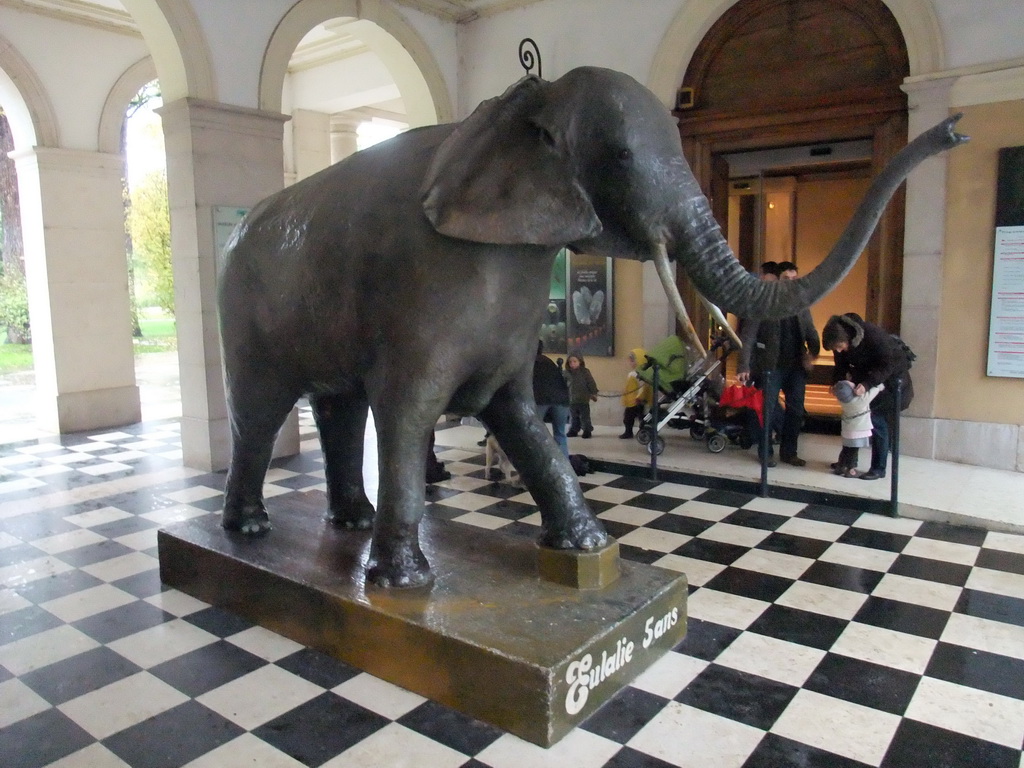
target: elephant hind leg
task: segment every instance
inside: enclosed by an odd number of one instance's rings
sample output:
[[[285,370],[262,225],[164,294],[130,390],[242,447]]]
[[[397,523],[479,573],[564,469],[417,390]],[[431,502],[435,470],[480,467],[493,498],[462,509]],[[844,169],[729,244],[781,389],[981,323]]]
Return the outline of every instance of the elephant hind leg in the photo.
[[[226,481],[224,507],[221,524],[223,528],[252,536],[263,536],[271,530],[271,524],[263,500],[263,485],[272,455],[275,439],[297,399],[281,387],[257,386],[234,387],[229,394],[229,405],[232,439],[231,458]]]
[[[375,510],[365,492],[362,473],[363,443],[369,405],[365,393],[361,389],[357,392],[341,394],[310,396],[310,402],[318,430],[325,463],[325,472],[329,507],[326,518],[333,526],[355,530],[369,530],[373,524]]]

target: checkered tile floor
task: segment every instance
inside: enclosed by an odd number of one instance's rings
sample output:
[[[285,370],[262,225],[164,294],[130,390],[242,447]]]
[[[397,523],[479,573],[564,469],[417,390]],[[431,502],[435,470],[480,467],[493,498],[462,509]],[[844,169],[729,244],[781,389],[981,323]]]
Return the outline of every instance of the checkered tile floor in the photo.
[[[583,477],[585,493],[629,558],[685,572],[691,584],[688,637],[560,744],[546,751],[395,687],[159,584],[155,530],[166,523],[219,512],[223,476],[182,469],[177,424],[170,422],[49,442],[3,446],[0,454],[0,766],[79,768],[198,768],[342,766],[641,767],[851,768],[857,766],[952,768],[1024,768],[1024,537],[602,473]],[[538,515],[527,493],[484,478],[482,456],[468,449],[439,451],[455,477],[428,490],[428,514],[530,537],[537,535]],[[320,453],[309,451],[273,465],[267,496],[324,492]]]

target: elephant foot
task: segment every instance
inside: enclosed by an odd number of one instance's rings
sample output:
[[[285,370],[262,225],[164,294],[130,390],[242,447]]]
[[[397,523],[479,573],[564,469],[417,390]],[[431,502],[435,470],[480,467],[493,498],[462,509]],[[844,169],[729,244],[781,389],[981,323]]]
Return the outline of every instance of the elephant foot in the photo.
[[[261,502],[257,505],[226,505],[222,515],[222,527],[226,530],[239,532],[247,536],[256,537],[266,535],[272,528],[267,511]]]
[[[556,525],[546,526],[539,540],[540,545],[556,549],[568,549],[591,550],[605,545],[609,539],[602,523],[588,510],[572,514],[565,525]]]
[[[410,588],[427,586],[433,583],[434,576],[426,559],[415,540],[392,543],[385,547],[378,547],[375,538],[367,565],[367,581],[379,587],[392,588]]]
[[[376,512],[373,506],[364,495],[360,500],[347,500],[342,503],[333,504],[325,518],[332,526],[348,530],[368,530],[372,528]]]

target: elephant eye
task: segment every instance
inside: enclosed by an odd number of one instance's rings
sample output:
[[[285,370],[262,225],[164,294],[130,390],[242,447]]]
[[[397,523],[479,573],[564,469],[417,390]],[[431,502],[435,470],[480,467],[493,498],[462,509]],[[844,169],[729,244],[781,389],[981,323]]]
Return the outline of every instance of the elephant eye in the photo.
[[[616,155],[617,159],[624,161],[628,161],[632,159],[633,155],[632,151],[627,148],[619,149]]]

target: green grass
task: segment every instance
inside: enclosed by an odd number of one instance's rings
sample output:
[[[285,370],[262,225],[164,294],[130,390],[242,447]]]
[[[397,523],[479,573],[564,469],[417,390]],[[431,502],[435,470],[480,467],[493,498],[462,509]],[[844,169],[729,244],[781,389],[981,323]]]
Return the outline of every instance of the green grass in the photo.
[[[0,374],[32,370],[33,366],[32,350],[31,345],[1,343],[0,348]]]
[[[141,316],[140,321],[143,337],[133,339],[135,354],[171,351],[176,350],[175,322],[173,318],[164,316],[154,317]],[[0,375],[31,370],[33,365],[32,345],[9,344],[5,343],[6,335],[0,331]]]

